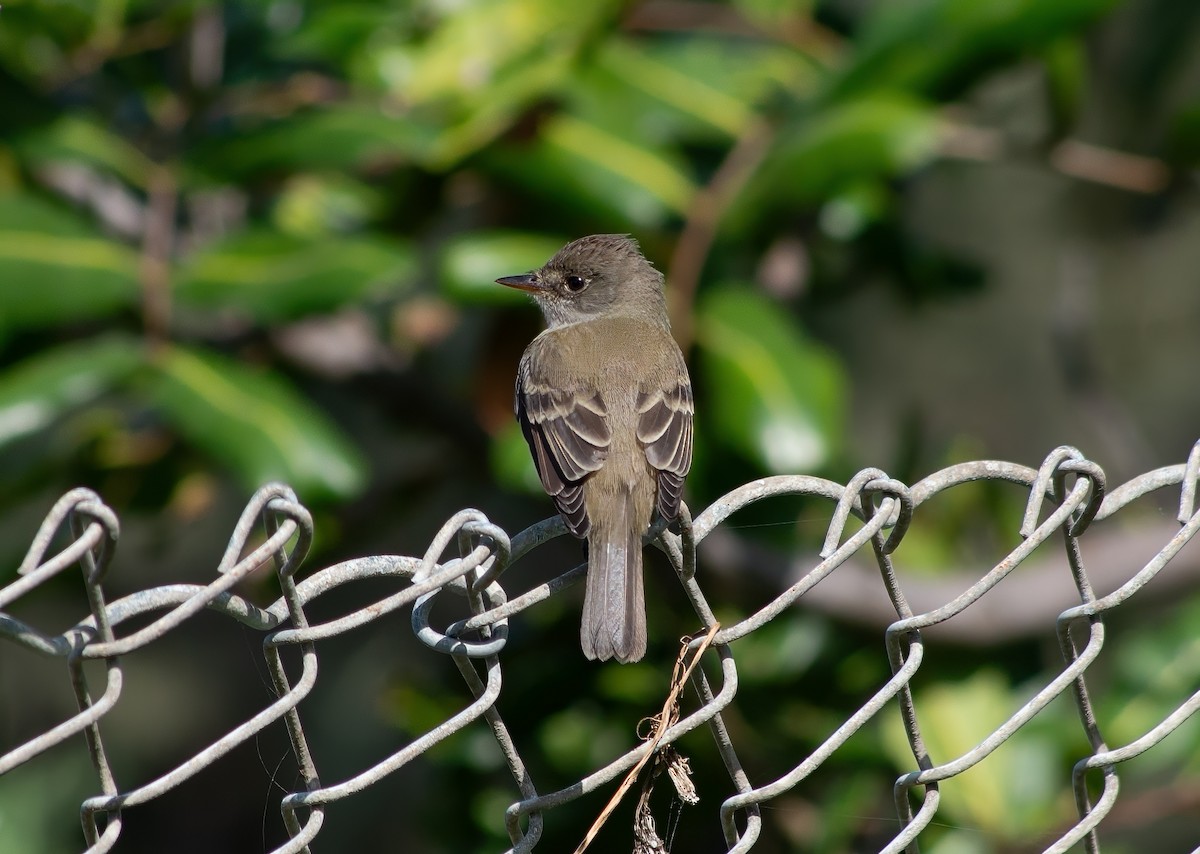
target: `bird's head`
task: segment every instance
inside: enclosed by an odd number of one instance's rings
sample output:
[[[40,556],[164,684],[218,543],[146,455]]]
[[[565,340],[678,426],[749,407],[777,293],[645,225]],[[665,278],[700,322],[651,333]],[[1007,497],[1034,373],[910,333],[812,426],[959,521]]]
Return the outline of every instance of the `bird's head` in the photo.
[[[496,279],[497,283],[529,292],[539,304],[550,328],[609,316],[632,315],[666,323],[666,314],[662,275],[643,256],[635,240],[625,235],[601,234],[581,238],[564,246],[542,267],[529,273]]]

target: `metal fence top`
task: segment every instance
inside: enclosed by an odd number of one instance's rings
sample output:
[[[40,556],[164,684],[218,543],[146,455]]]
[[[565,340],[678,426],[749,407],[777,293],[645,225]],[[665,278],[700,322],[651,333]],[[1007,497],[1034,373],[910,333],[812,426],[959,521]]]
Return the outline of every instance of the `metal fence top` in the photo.
[[[1197,534],[1200,445],[1197,441],[1185,463],[1151,471],[1109,490],[1103,470],[1070,446],[1055,449],[1038,469],[997,461],[966,462],[943,469],[910,486],[868,468],[843,485],[812,476],[771,476],[739,486],[693,517],[685,506],[677,530],[655,530],[652,544],[667,556],[697,617],[695,637],[684,646],[676,692],[691,684],[690,712],[668,702],[655,737],[559,791],[539,792],[522,757],[535,747],[517,744],[497,709],[511,619],[580,581],[585,564],[514,595],[503,586],[507,569],[565,531],[557,516],[511,536],[477,510],[463,510],[446,521],[422,556],[377,555],[350,560],[297,577],[313,537],[313,519],[288,486],[266,485],[248,503],[208,584],[168,583],[108,602],[104,587],[120,535],[117,517],[95,492],[73,489],[54,505],[37,532],[15,579],[0,589],[0,639],[66,662],[80,711],[0,756],[0,775],[44,755],[53,747],[84,733],[100,792],[81,804],[87,851],[110,851],[133,809],[190,780],[231,750],[270,727],[285,727],[305,788],[282,796],[279,804],[291,839],[275,852],[307,851],[335,803],[364,790],[466,727],[480,727],[493,735],[514,778],[514,801],[502,818],[515,851],[533,851],[554,808],[611,784],[648,761],[669,763],[679,737],[707,724],[733,788],[719,808],[727,851],[751,851],[762,829],[761,806],[815,773],[854,733],[889,707],[899,708],[913,763],[894,783],[899,830],[883,851],[913,850],[939,809],[940,790],[1009,740],[1060,695],[1072,696],[1090,752],[1080,757],[1072,773],[1078,819],[1044,850],[1064,852],[1079,843],[1098,851],[1097,828],[1117,802],[1120,765],[1158,744],[1200,708],[1200,690],[1127,745],[1106,743],[1093,707],[1086,675],[1105,647],[1104,615],[1142,593],[1147,585],[1166,586],[1163,570]],[[782,616],[798,603],[814,602],[834,612],[870,588],[887,596],[884,647],[892,676],[818,745],[776,780],[751,780],[738,757],[722,714],[739,696],[736,642]],[[276,696],[248,719],[160,777],[134,785],[118,783],[103,739],[103,719],[122,699],[123,673],[120,657],[155,643],[205,609],[263,633],[263,651]],[[457,667],[473,696],[472,702],[369,768],[336,783],[321,779],[312,757],[299,704],[317,682],[320,643],[399,612],[409,613],[414,634],[432,655],[443,654]],[[968,642],[992,642],[1034,619],[1057,633],[1063,666],[1044,675],[1033,695],[990,734],[959,756],[934,756],[927,750],[911,685],[926,654],[922,631],[961,615]],[[827,533],[818,554],[793,557],[794,582],[740,621],[718,626],[697,568],[697,548],[738,510],[780,494],[809,496],[832,505]],[[1007,482],[1026,492],[1027,504],[1014,547],[952,594],[896,572],[892,558],[926,501],[966,483]],[[65,631],[51,635],[9,615],[11,606],[74,565],[81,568],[90,614]],[[1022,596],[1017,584],[1000,584],[1047,542],[1059,551],[1059,573],[1069,579],[1073,605],[1051,615]],[[1097,534],[1094,523],[1119,514],[1137,499],[1157,490],[1178,496],[1177,527]],[[368,579],[390,580],[395,591],[326,622],[311,623],[305,608],[333,589]],[[233,591],[251,572],[272,562],[284,595],[268,607],[258,607]],[[1109,562],[1098,576],[1084,561],[1085,544],[1104,535],[1110,544],[1135,538],[1143,557]],[[466,601],[464,616],[445,626],[431,620],[433,600],[445,590]],[[664,850],[647,813],[639,808],[638,850]],[[299,649],[299,673],[287,673],[280,652],[289,646]],[[84,663],[103,661],[103,685],[91,686]],[[702,648],[717,682],[694,659]],[[51,546],[65,529],[67,542],[53,554]],[[258,543],[254,531],[261,521],[267,536]],[[834,575],[850,584],[818,584]]]

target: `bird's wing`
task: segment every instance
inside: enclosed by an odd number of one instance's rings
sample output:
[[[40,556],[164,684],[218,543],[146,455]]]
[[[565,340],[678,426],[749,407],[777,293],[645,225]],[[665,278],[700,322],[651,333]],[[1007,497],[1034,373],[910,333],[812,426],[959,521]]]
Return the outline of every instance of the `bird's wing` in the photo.
[[[516,386],[516,415],[531,452],[543,487],[554,500],[570,532],[578,538],[586,537],[590,526],[583,500],[583,480],[589,474],[599,469],[607,456],[611,433],[607,420],[608,411],[600,394],[593,389],[575,388],[556,388],[539,375],[535,360],[527,358],[522,360]]]
[[[676,352],[679,367],[674,380],[656,388],[642,388],[637,399],[637,437],[645,448],[647,460],[658,472],[658,510],[664,518],[672,522],[678,514],[684,480],[691,466],[693,443],[693,400],[691,384],[681,354]]]

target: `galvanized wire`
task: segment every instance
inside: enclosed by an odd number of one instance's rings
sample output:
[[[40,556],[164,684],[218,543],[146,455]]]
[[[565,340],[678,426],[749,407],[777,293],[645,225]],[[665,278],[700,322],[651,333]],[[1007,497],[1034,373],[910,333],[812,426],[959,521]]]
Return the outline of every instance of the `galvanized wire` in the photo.
[[[697,616],[698,637],[717,623],[697,575],[697,546],[735,511],[777,495],[799,495],[826,499],[834,505],[819,562],[753,614],[716,632],[710,652],[722,680],[715,689],[702,667],[691,676],[699,706],[664,732],[659,748],[707,723],[734,790],[719,807],[727,850],[751,851],[763,829],[759,807],[815,773],[854,733],[897,701],[914,765],[894,782],[899,831],[883,851],[913,851],[940,806],[940,786],[977,765],[1063,694],[1072,697],[1091,752],[1076,763],[1072,779],[1079,820],[1045,851],[1061,853],[1082,842],[1089,851],[1100,850],[1096,830],[1118,800],[1118,766],[1153,748],[1200,709],[1200,690],[1127,745],[1109,746],[1100,731],[1085,675],[1105,646],[1104,613],[1121,606],[1150,584],[1200,529],[1196,495],[1200,472],[1199,441],[1184,464],[1157,469],[1109,491],[1101,468],[1070,447],[1056,448],[1037,470],[1006,462],[984,461],[954,465],[909,487],[876,469],[863,470],[845,485],[810,476],[772,476],[736,488],[693,518],[685,506],[676,532],[655,529],[652,542],[667,555]],[[635,765],[652,746],[644,743],[564,789],[540,794],[498,709],[509,620],[581,580],[585,564],[511,598],[501,584],[506,569],[566,530],[555,517],[511,537],[477,510],[464,510],[445,522],[422,557],[374,556],[351,560],[296,578],[312,538],[312,518],[287,486],[267,485],[245,507],[211,583],[162,585],[108,603],[103,586],[120,535],[117,517],[91,490],[75,489],[63,496],[47,515],[14,579],[0,590],[0,639],[66,661],[79,712],[0,756],[0,775],[83,733],[100,791],[82,803],[83,830],[89,852],[110,851],[120,835],[126,813],[190,780],[243,742],[282,722],[305,788],[282,797],[280,807],[291,839],[276,852],[304,852],[320,832],[327,809],[369,787],[468,726],[486,726],[495,738],[514,778],[516,799],[502,818],[515,852],[532,851],[541,837],[548,811],[609,785]],[[735,642],[785,614],[809,591],[855,556],[870,555],[896,616],[882,638],[893,675],[812,751],[778,779],[752,782],[739,759],[722,714],[739,694]],[[933,757],[926,748],[911,685],[926,653],[921,631],[958,616],[986,596],[1042,545],[1059,536],[1079,602],[1056,617],[1063,666],[988,736],[958,757]],[[276,695],[263,709],[170,771],[140,785],[118,785],[103,740],[102,718],[120,701],[123,681],[120,658],[159,640],[203,610],[216,611],[264,634],[264,652]],[[347,780],[327,783],[318,775],[298,706],[317,683],[318,644],[401,610],[409,611],[415,636],[430,650],[450,656],[475,699],[432,729]],[[1019,544],[960,594],[933,608],[914,614],[891,558],[926,500],[976,480],[1008,482],[1028,491]],[[1097,598],[1079,547],[1091,526],[1154,490],[1178,489],[1180,530],[1112,592]],[[90,614],[61,634],[46,634],[7,613],[10,606],[73,565],[80,567]],[[375,578],[395,578],[400,590],[336,619],[310,625],[304,608],[336,587]],[[261,609],[231,590],[266,562],[273,562],[284,595]],[[430,621],[434,600],[445,590],[466,598],[472,616],[439,629]],[[95,697],[83,663],[102,659],[105,684]],[[289,646],[300,649],[299,673],[288,673],[280,653]],[[158,615],[140,628],[123,635],[120,627],[143,615]],[[258,522],[266,524],[266,541],[250,546]],[[1093,801],[1087,783],[1098,772],[1101,795]],[[68,542],[51,556],[50,545],[65,530]]]

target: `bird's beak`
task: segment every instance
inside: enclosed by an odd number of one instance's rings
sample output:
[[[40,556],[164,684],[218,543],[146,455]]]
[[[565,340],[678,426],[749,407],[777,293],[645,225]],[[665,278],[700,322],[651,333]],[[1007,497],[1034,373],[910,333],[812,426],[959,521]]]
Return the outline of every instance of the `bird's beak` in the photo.
[[[536,293],[544,289],[543,285],[539,281],[534,272],[520,275],[502,277],[495,280],[499,284],[532,293]]]

